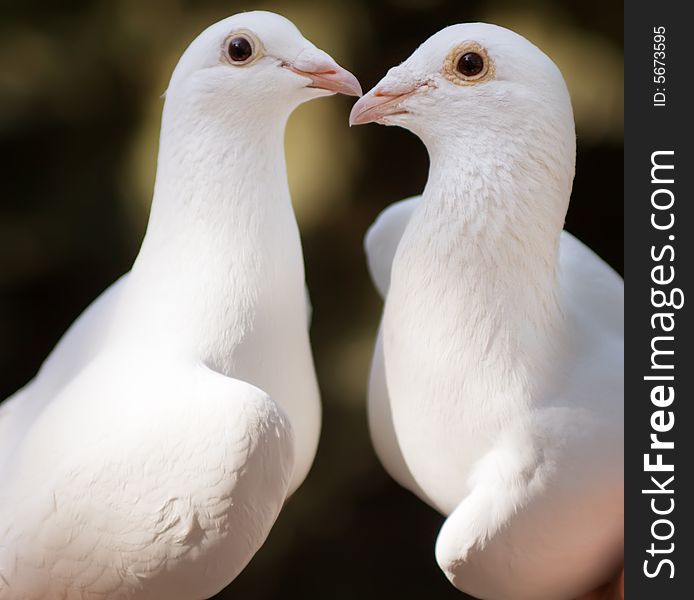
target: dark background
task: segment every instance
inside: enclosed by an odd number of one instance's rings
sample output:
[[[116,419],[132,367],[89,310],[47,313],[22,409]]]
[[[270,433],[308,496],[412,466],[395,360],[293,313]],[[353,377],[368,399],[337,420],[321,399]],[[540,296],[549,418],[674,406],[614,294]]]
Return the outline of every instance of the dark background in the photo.
[[[625,214],[627,266],[627,301],[625,307],[625,399],[627,406],[625,428],[626,560],[629,565],[625,574],[630,600],[679,599],[691,596],[691,541],[694,537],[694,488],[691,484],[691,460],[694,450],[691,427],[694,417],[694,380],[691,375],[691,358],[694,354],[694,317],[691,311],[691,294],[694,287],[691,259],[694,254],[694,239],[690,233],[694,212],[691,200],[694,195],[694,184],[691,167],[694,162],[694,148],[691,142],[691,37],[683,3],[664,3],[656,7],[631,2],[625,17],[627,62],[625,66],[627,143],[625,154]],[[660,383],[674,387],[674,402],[668,409],[675,419],[673,430],[657,435],[674,443],[674,449],[661,451],[664,463],[675,465],[672,473],[645,472],[643,455],[660,452],[651,448],[654,423],[652,416],[658,409],[651,400],[651,389]],[[652,325],[651,315],[670,311],[674,312],[675,328],[670,334],[675,338],[667,342],[675,354],[668,357],[675,370],[660,373],[675,377],[672,382],[645,381],[642,377],[658,373],[651,368],[654,337],[664,335],[658,325]],[[672,229],[660,231],[651,225],[652,213],[660,224],[669,211],[656,211],[651,204],[651,194],[659,189],[670,189],[676,197],[671,213],[675,219]],[[674,165],[674,184],[651,183],[651,155],[654,151],[674,151],[668,162]],[[664,26],[666,42],[666,82],[654,82],[654,46],[653,29]],[[680,310],[655,307],[651,296],[653,288],[669,294],[672,289],[681,287],[686,299]],[[675,261],[663,260],[665,274],[674,267],[674,279],[667,285],[660,284],[651,248],[655,248],[655,257],[666,243],[675,248]],[[661,484],[674,474],[674,480],[667,487],[675,496],[656,495],[641,492],[654,489],[653,474]],[[667,91],[666,107],[654,107],[652,98],[658,87]],[[657,576],[647,577],[645,560],[652,575],[661,560],[671,560],[674,567],[673,579],[668,564],[662,564]],[[665,538],[670,533],[666,523],[654,524],[660,519],[671,520],[675,534],[669,539],[656,539],[655,534]],[[666,498],[675,500],[673,513],[667,515],[654,513],[669,508]],[[655,178],[665,179],[661,170]]]
[[[622,2],[550,2],[409,0],[336,2],[139,1],[8,2],[0,1],[0,283],[0,399],[28,381],[69,324],[98,294],[131,265],[144,232],[154,173],[162,93],[180,52],[206,25],[243,9],[272,9],[292,19],[307,37],[357,75],[366,91],[437,29],[453,23],[480,20],[511,27],[541,47],[561,67],[573,96],[578,136],[577,176],[566,226],[621,272],[623,257],[623,141]],[[369,442],[365,412],[365,391],[372,344],[381,304],[368,279],[362,248],[364,231],[384,206],[422,190],[429,165],[422,143],[402,129],[370,126],[349,130],[346,122],[352,100],[340,97],[320,100],[301,107],[290,121],[287,141],[290,181],[303,238],[308,283],[314,308],[312,334],[316,364],[323,395],[324,421],[320,449],[310,476],[283,511],[268,540],[242,575],[217,597],[258,598],[462,597],[446,580],[434,561],[433,548],[442,517],[392,482],[379,465]]]

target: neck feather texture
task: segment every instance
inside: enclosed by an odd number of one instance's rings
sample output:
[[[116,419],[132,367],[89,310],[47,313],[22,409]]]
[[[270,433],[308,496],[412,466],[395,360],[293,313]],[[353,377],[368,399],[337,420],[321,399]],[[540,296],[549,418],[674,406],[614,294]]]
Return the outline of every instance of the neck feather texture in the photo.
[[[222,107],[218,110],[168,98],[164,111],[156,182],[150,218],[145,238],[128,283],[127,309],[135,333],[142,343],[166,343],[195,354],[202,360],[216,363],[252,330],[258,313],[269,305],[271,296],[285,295],[290,310],[294,303],[303,303],[303,262],[299,237],[288,188],[283,145],[284,130],[288,114],[235,114],[232,107]]]
[[[537,135],[529,131],[521,141],[511,132],[484,128],[468,130],[464,135],[427,143],[432,165],[423,198],[404,235],[394,262],[392,290],[409,309],[395,318],[419,321],[419,344],[439,357],[431,369],[461,368],[473,389],[487,389],[483,381],[495,381],[493,388],[516,396],[519,388],[526,390],[542,366],[558,341],[563,321],[556,279],[559,240],[567,208],[573,176],[574,144],[572,131],[549,141],[547,132]],[[535,147],[531,140],[542,140]]]

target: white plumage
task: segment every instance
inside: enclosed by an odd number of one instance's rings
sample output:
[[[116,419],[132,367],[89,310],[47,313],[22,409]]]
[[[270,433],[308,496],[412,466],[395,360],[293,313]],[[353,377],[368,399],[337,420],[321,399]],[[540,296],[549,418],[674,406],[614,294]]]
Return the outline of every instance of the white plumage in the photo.
[[[210,597],[235,578],[263,543],[286,498],[302,483],[314,459],[320,428],[320,406],[309,341],[302,251],[286,179],[283,142],[285,124],[294,107],[312,98],[337,92],[360,94],[357,80],[302,36],[290,21],[269,12],[237,14],[208,28],[186,49],[173,74],[164,105],[156,183],[148,231],[132,270],[97,299],[64,336],[35,379],[0,408],[0,598],[12,600],[110,598],[186,600]]]
[[[623,558],[623,284],[619,276],[577,239],[562,230],[574,176],[575,136],[570,100],[562,76],[551,60],[521,36],[489,24],[464,24],[447,28],[434,35],[354,105],[352,124],[374,121],[409,128],[425,142],[432,163],[424,195],[396,204],[383,211],[365,237],[370,273],[385,302],[369,386],[369,424],[376,451],[388,472],[402,485],[447,516],[436,543],[436,560],[456,587],[485,600],[568,600],[593,589],[615,576]]]

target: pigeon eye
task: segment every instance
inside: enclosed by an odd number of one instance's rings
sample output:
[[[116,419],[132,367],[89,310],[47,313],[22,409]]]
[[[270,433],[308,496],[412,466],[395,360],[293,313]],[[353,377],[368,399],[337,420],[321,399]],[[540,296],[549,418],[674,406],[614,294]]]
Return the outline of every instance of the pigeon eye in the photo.
[[[468,41],[459,45],[451,50],[445,60],[443,72],[444,76],[452,82],[458,85],[471,85],[480,83],[494,77],[494,65],[484,48],[476,42],[472,41]]]
[[[467,52],[460,57],[457,64],[457,69],[464,77],[472,77],[477,75],[484,69],[484,60],[482,56],[475,52]]]
[[[254,51],[253,43],[251,41],[248,37],[242,35],[238,35],[231,38],[228,43],[227,52],[230,60],[235,64],[245,64],[253,57]]]

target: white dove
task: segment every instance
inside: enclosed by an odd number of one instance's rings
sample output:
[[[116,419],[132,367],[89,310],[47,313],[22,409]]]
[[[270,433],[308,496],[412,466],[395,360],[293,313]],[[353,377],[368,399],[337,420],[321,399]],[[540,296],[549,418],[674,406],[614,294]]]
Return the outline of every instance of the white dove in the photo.
[[[575,131],[569,94],[559,70],[541,50],[511,31],[488,24],[464,24],[448,27],[431,37],[354,105],[351,124],[376,122],[408,128],[422,139],[430,155],[430,173],[422,196],[388,207],[369,230],[365,243],[371,275],[386,301],[369,385],[369,419],[372,441],[385,468],[397,481],[447,517],[436,542],[436,559],[455,587],[486,600],[568,600],[599,586],[617,573],[623,557],[623,284],[620,277],[589,249],[562,229],[571,191],[575,159]]]
[[[0,504],[0,599],[201,599],[214,595],[237,576],[265,540],[287,496],[301,484],[313,461],[320,430],[320,402],[309,343],[302,249],[287,183],[283,144],[285,125],[293,109],[307,100],[337,92],[360,95],[357,79],[304,38],[291,22],[270,12],[249,12],[224,19],[202,32],[184,53],[174,71],[164,104],[156,182],[148,230],[132,270],[99,298],[71,328],[34,380],[0,409],[2,453]]]

